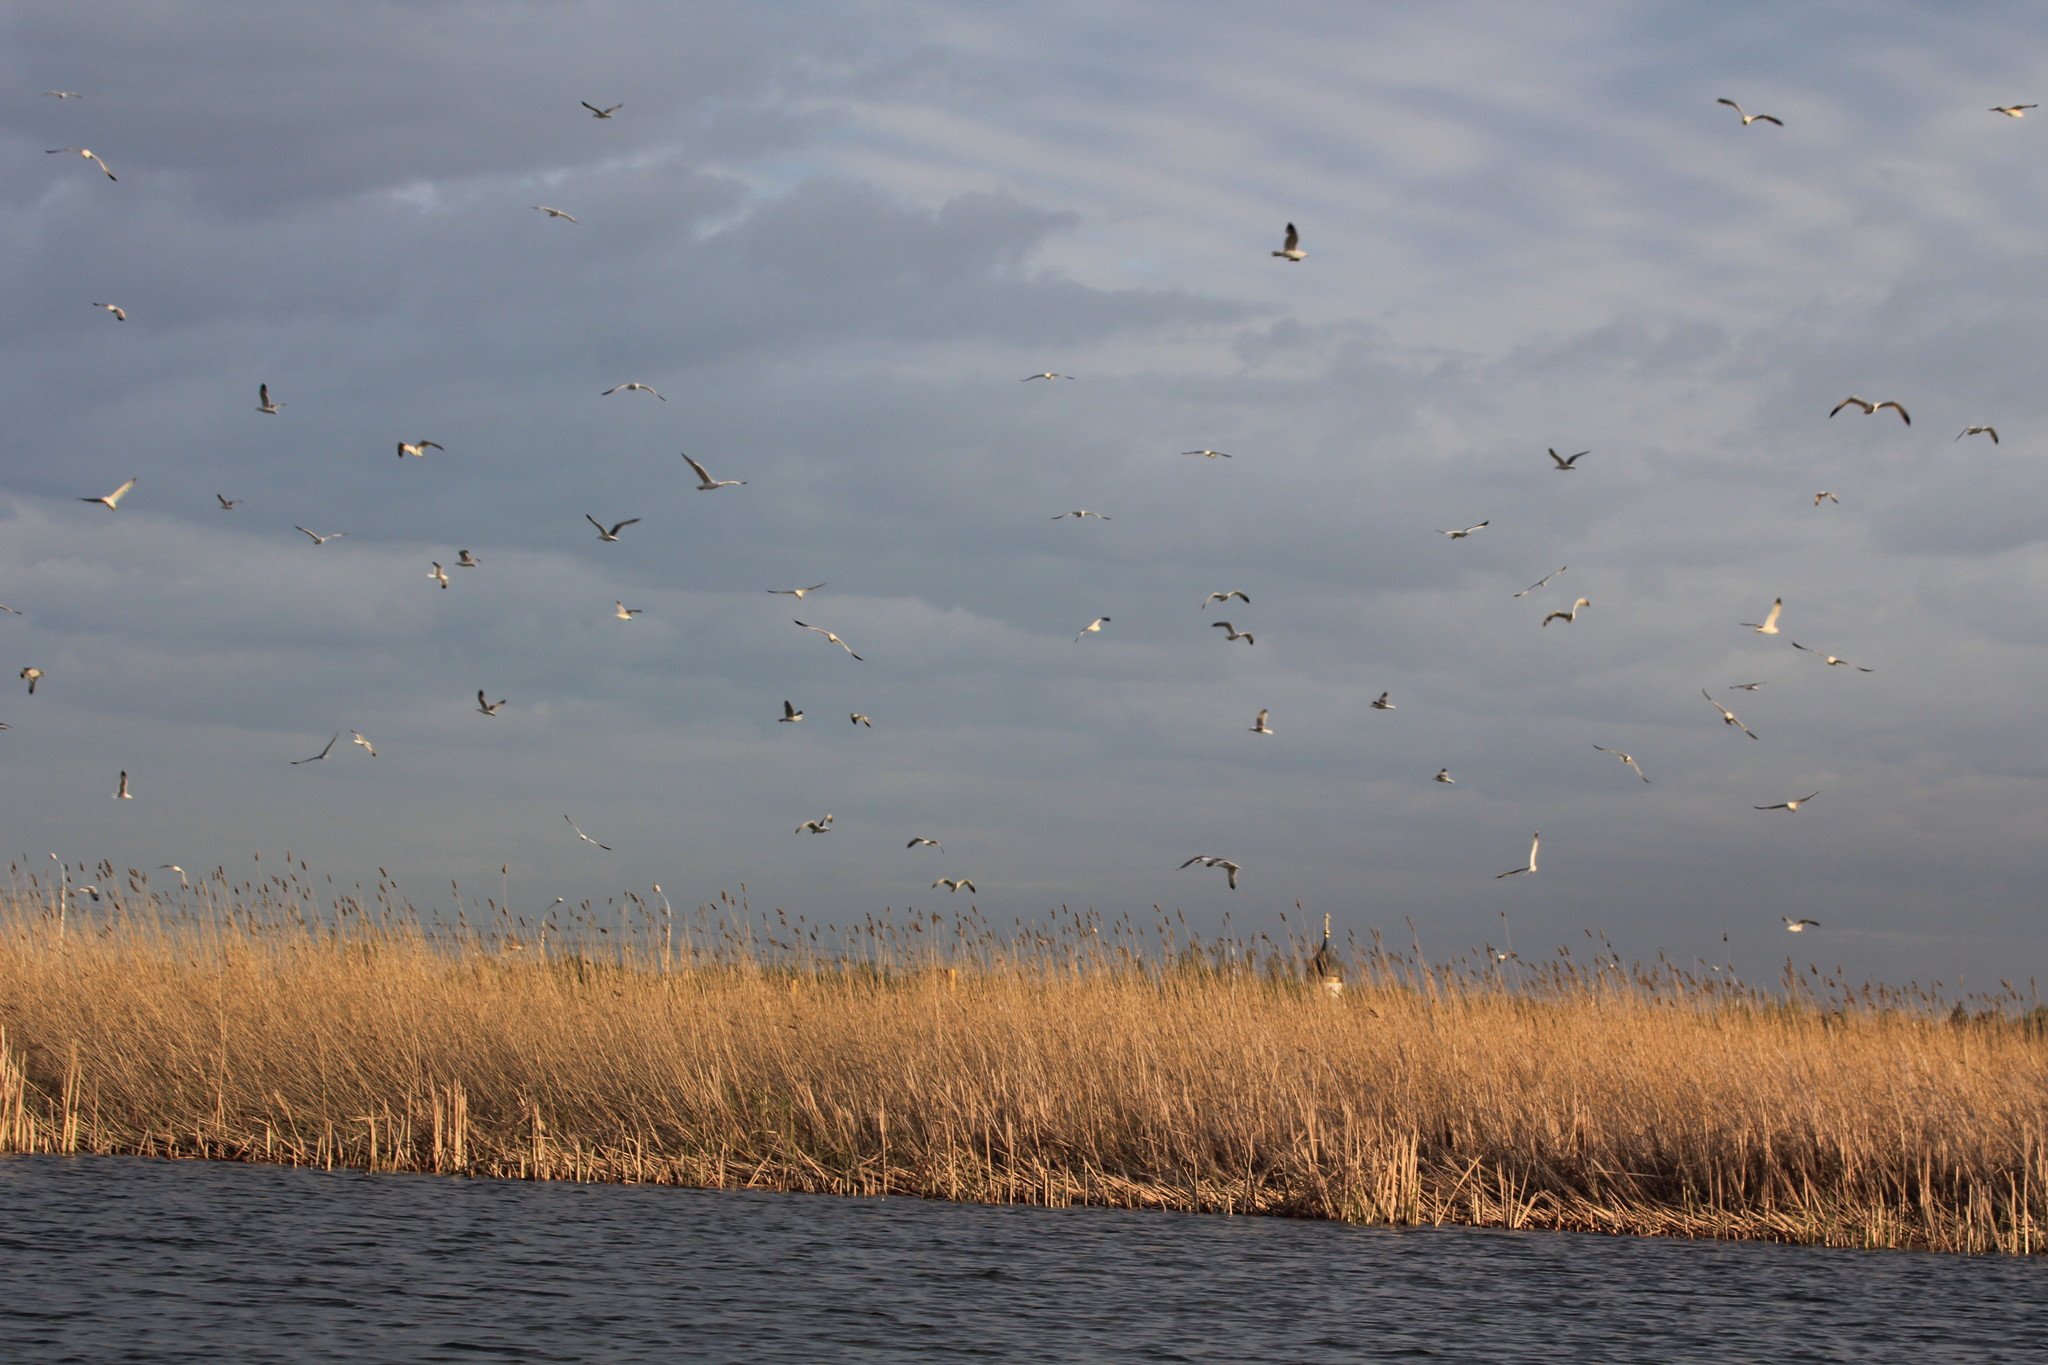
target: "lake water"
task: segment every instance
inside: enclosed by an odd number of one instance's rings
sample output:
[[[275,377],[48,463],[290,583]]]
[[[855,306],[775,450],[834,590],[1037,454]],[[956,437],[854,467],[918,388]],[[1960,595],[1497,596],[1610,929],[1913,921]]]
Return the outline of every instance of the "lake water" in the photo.
[[[0,1360],[42,1362],[896,1362],[1230,1362],[1475,1361],[2048,1362],[2048,1262],[1445,1228],[1401,1231],[1280,1220],[451,1179],[116,1158],[0,1158]]]

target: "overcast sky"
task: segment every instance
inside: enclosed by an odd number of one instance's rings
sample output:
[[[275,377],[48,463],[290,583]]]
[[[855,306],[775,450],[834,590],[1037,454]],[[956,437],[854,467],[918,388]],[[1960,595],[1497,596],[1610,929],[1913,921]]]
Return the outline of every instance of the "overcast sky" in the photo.
[[[2048,96],[2048,13],[2031,4],[1088,4],[272,3],[19,3],[0,18],[1,322],[0,596],[3,852],[231,869],[285,848],[343,883],[388,868],[421,904],[509,885],[518,909],[662,884],[679,905],[747,885],[754,904],[839,922],[886,908],[965,909],[934,877],[971,876],[992,919],[1073,907],[1265,926],[1297,900],[1349,933],[1414,924],[1435,955],[1512,935],[1529,952],[1603,932],[1626,955],[1723,958],[1767,980],[1787,953],[1853,974],[1990,986],[2048,970],[2047,389],[2048,119],[1988,112]],[[1848,394],[1903,402],[1913,421],[1828,412]],[[1201,852],[1241,863],[1240,889],[1181,860]],[[681,451],[745,486],[697,492]],[[1497,881],[1539,829],[1541,872]],[[1745,631],[1782,595],[1782,635]],[[80,502],[137,478],[116,512]],[[603,544],[584,518],[641,521]],[[1308,259],[1272,258],[1291,219]],[[1718,96],[1784,120],[1744,127]],[[1761,737],[1723,726],[1704,687]],[[1634,753],[1649,785],[1592,745]],[[791,621],[837,631],[864,662]],[[1752,809],[1820,790],[1798,813]]]

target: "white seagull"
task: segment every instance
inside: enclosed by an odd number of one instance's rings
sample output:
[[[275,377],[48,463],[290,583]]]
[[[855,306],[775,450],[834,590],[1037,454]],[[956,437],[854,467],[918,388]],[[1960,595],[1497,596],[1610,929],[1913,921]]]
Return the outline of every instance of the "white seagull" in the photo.
[[[1813,498],[1813,505],[1817,507],[1824,500],[1839,504],[1839,498],[1830,491],[1823,490],[1815,494]]]
[[[216,496],[222,510],[234,510],[239,504],[240,500],[229,500],[223,495],[217,493]]]
[[[42,669],[32,666],[27,666],[20,670],[19,677],[27,682],[29,695],[34,695],[38,681],[43,675]]]
[[[643,613],[644,609],[627,608],[622,601],[615,601],[615,618],[630,621],[633,617]]]
[[[259,383],[259,403],[257,412],[268,415],[278,415],[281,408],[287,404],[273,401],[269,393],[267,383]]]
[[[943,848],[939,841],[922,837],[915,837],[906,844],[906,850],[920,846],[929,846],[939,850],[943,855]]]
[[[565,812],[564,818],[579,839],[595,846],[605,851],[613,851],[610,846],[605,845],[584,833]]]
[[[587,101],[581,101],[581,106],[589,110],[594,118],[607,120],[612,118],[619,109],[623,108],[623,102],[601,109],[591,104]]]
[[[1271,252],[1271,256],[1297,263],[1304,259],[1308,253],[1300,249],[1299,243],[1300,239],[1296,226],[1290,222],[1286,224],[1282,249]]]
[[[456,567],[460,568],[479,567],[481,562],[467,549],[459,549]]]
[[[1906,425],[1910,425],[1910,417],[1905,409],[1896,400],[1885,400],[1874,403],[1853,395],[1842,400],[1829,414],[1830,419],[1844,408],[1854,405],[1860,408],[1865,415],[1873,415],[1877,412],[1888,408],[1896,411]]]
[[[303,527],[295,525],[295,529],[308,536],[316,546],[324,545],[329,540],[345,537],[347,533],[331,533],[324,535],[313,532]]]
[[[1243,590],[1232,590],[1211,592],[1203,601],[1200,609],[1205,609],[1210,602],[1217,601],[1222,601],[1226,602],[1234,598],[1243,601],[1249,605],[1252,601]]]
[[[2018,105],[1994,107],[1987,111],[2001,114],[2014,118],[2024,118],[2026,110],[2038,108],[2038,104],[2022,104]]]
[[[377,757],[377,752],[373,744],[358,731],[351,729],[352,743],[365,749],[371,758]]]
[[[132,799],[129,788],[127,771],[123,770],[119,774],[117,792],[113,795],[118,799]]]
[[[1592,746],[1599,751],[1615,757],[1623,764],[1633,770],[1646,784],[1650,781],[1642,771],[1633,756],[1625,752],[1612,750],[1596,744]]]
[[[1448,773],[1447,767],[1440,769],[1433,779],[1435,782],[1448,785],[1455,783],[1455,779]]]
[[[409,455],[416,457],[424,458],[425,450],[429,448],[445,452],[445,448],[435,441],[422,439],[411,443],[401,441],[397,445],[397,454],[401,459]]]
[[[1515,598],[1520,598],[1544,586],[1550,581],[1568,569],[1568,566],[1561,566],[1559,570],[1553,572],[1529,587],[1511,596]]]
[[[636,381],[624,382],[602,392],[600,396],[609,396],[614,393],[622,391],[626,392],[643,391],[651,394],[661,401],[666,401],[664,396],[658,393],[652,386]]]
[[[1809,927],[1820,927],[1820,922],[1809,918],[1803,918],[1796,920],[1781,916],[1781,920],[1785,923],[1788,932],[1798,933],[1803,932]]]
[[[1995,445],[1999,443],[1999,437],[1995,428],[1988,426],[1968,426],[1955,438],[1958,442],[1965,437],[1980,434],[1989,435]]]
[[[838,645],[857,661],[861,661],[861,657],[856,653],[839,637],[831,631],[804,623],[798,620],[792,622],[809,631],[823,635],[830,642]]]
[[[1712,698],[1703,688],[1701,693],[1721,715],[1724,723],[1740,730],[1754,740],[1759,738],[1730,711]]]
[[[1080,509],[1058,515],[1048,519],[1055,520],[1070,518],[1078,519],[1092,517],[1106,521],[1112,519],[1095,512],[1084,509]]]
[[[574,223],[578,221],[572,215],[549,206],[537,205],[531,207],[546,214],[552,219],[562,219]]]
[[[1081,630],[1075,638],[1075,642],[1079,642],[1083,636],[1089,633],[1099,633],[1101,627],[1112,619],[1105,616],[1097,618]]]
[[[851,712],[849,718],[852,724],[872,729],[872,722],[870,717],[863,713]]]
[[[1575,623],[1577,610],[1590,604],[1589,600],[1582,597],[1577,599],[1569,611],[1562,610],[1554,611],[1547,615],[1541,624],[1545,628],[1552,620],[1562,620],[1569,624]]]
[[[1490,523],[1490,519],[1477,524],[1458,530],[1446,530],[1438,529],[1438,533],[1443,534],[1454,540],[1467,537],[1478,530],[1487,527]]]
[[[1782,612],[1783,605],[1781,596],[1775,600],[1763,623],[1739,623],[1759,633],[1773,635],[1780,633],[1777,623]]]
[[[784,710],[784,715],[778,718],[778,723],[798,723],[806,716],[804,712],[793,707],[786,698],[783,704]]]
[[[1225,642],[1232,642],[1242,638],[1249,646],[1255,644],[1254,637],[1248,632],[1237,631],[1229,621],[1218,621],[1212,623],[1211,628],[1218,628],[1226,630]]]
[[[1742,125],[1746,127],[1755,122],[1762,121],[1783,127],[1782,120],[1774,116],[1766,114],[1748,114],[1743,111],[1740,105],[1731,99],[1721,98],[1716,102],[1734,109],[1741,118]]]
[[[98,497],[83,497],[78,500],[103,505],[111,510],[116,508],[120,500],[137,482],[135,478],[131,478],[109,494]]]
[[[42,92],[42,96],[59,98],[60,100],[81,97],[79,92],[71,91],[50,90]],[[2022,106],[2026,108],[2035,106]]]
[[[1765,682],[1752,682],[1752,683],[1729,685],[1730,690],[1741,690],[1754,692],[1766,684]]]
[[[1229,453],[1205,448],[1204,449],[1181,452],[1182,454],[1192,456],[1200,456],[1212,459],[1217,458],[1233,458]]]
[[[790,595],[800,600],[807,594],[821,589],[827,584],[821,583],[807,587],[788,590],[765,590],[774,595]]]
[[[618,541],[620,531],[625,527],[640,522],[640,518],[630,518],[614,524],[608,528],[587,513],[586,518],[598,531],[601,541],[609,543]]]
[[[1817,791],[1805,797],[1789,800],[1771,805],[1758,806],[1752,808],[1761,811],[1779,810],[1796,811],[1804,804],[1821,794]]]
[[[431,567],[429,577],[437,581],[442,591],[448,588],[449,582],[446,572],[440,562],[431,562]]]
[[[124,308],[115,304],[99,303],[94,302],[91,306],[108,311],[118,321],[125,322],[127,315]]]
[[[1226,871],[1229,889],[1237,890],[1237,878],[1242,866],[1227,859],[1213,855],[1197,855],[1180,865],[1182,870],[1197,864],[1210,867],[1219,867]]]
[[[298,766],[325,759],[339,738],[339,730],[330,739],[322,750],[307,759],[289,761],[292,766]]]
[[[504,698],[495,703],[489,702],[486,698],[486,693],[480,689],[477,694],[478,706],[481,713],[495,718],[499,713],[500,708],[507,703]]]
[[[1861,672],[1872,673],[1874,669],[1853,665],[1850,661],[1801,645],[1797,641],[1791,642],[1794,648],[1806,652],[1813,653],[1831,667],[1836,666],[1847,666]]]
[[[1526,866],[1516,868],[1495,876],[1500,879],[1510,876],[1525,873],[1533,874],[1538,870],[1537,857],[1540,844],[1540,832],[1532,835],[1532,845]]]
[[[1052,372],[1042,372],[1025,377],[1021,382],[1029,382],[1035,380],[1073,380],[1073,376]]]
[[[1257,715],[1253,726],[1249,728],[1251,733],[1270,735],[1275,733],[1267,724],[1269,710],[1263,708]]]
[[[973,893],[979,893],[972,879],[962,878],[958,879],[942,878],[931,884],[933,889],[944,887],[952,893],[964,888]]]
[[[743,486],[747,481],[741,480],[714,480],[702,465],[686,454],[681,456],[697,475],[699,480],[696,491],[713,491],[728,486]]]
[[[104,161],[89,149],[79,148],[64,148],[60,149],[49,149],[49,154],[77,153],[85,159],[96,163],[111,182],[118,179]]]
[[[1389,710],[1397,709],[1396,705],[1390,701],[1390,692],[1384,690],[1371,704],[1372,709]]]
[[[1548,448],[1548,454],[1555,463],[1555,468],[1562,471],[1571,472],[1575,470],[1575,461],[1591,451],[1581,451],[1569,457],[1561,457],[1554,448]]]
[[[833,819],[833,815],[829,813],[820,820],[811,820],[800,824],[794,832],[798,834],[805,832],[823,833],[829,832]]]

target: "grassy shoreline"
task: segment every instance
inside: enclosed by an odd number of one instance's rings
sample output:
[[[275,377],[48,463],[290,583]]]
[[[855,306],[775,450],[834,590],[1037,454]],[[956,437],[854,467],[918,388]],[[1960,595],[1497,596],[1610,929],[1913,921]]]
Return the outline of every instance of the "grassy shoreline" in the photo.
[[[1756,991],[1724,979],[1602,961],[1519,969],[1435,967],[1380,950],[1352,955],[1336,997],[1301,981],[1302,944],[1164,939],[1083,916],[998,937],[977,921],[922,917],[842,929],[747,916],[736,901],[682,919],[644,901],[528,926],[508,916],[434,933],[396,902],[316,895],[295,876],[158,894],[131,872],[128,892],[98,901],[20,881],[0,906],[0,1153],[95,1152],[463,1174],[1138,1208],[2028,1254],[2048,1248],[2048,1029],[2010,1007],[1966,1015],[1909,992]]]

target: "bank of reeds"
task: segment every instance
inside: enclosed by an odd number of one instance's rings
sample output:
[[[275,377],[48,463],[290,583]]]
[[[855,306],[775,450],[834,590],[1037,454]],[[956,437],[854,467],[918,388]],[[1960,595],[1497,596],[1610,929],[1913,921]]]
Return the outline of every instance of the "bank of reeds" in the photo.
[[[642,896],[523,922],[485,901],[435,928],[389,893],[319,893],[297,874],[165,890],[101,867],[95,890],[19,877],[0,907],[0,1152],[122,1153],[524,1178],[628,1181],[1058,1205],[1076,1204],[2009,1253],[2041,1252],[2048,1223],[2048,1028],[2017,994],[1969,1010],[1918,991],[1848,990],[1804,971],[1757,990],[1718,973],[1626,965],[1607,955],[1438,967],[1373,944],[1345,953],[1346,989],[1334,996],[1302,978],[1308,943],[1277,934],[1218,941],[1074,914],[1000,933],[976,919],[908,912],[847,926],[807,925],[727,899],[684,915]]]

